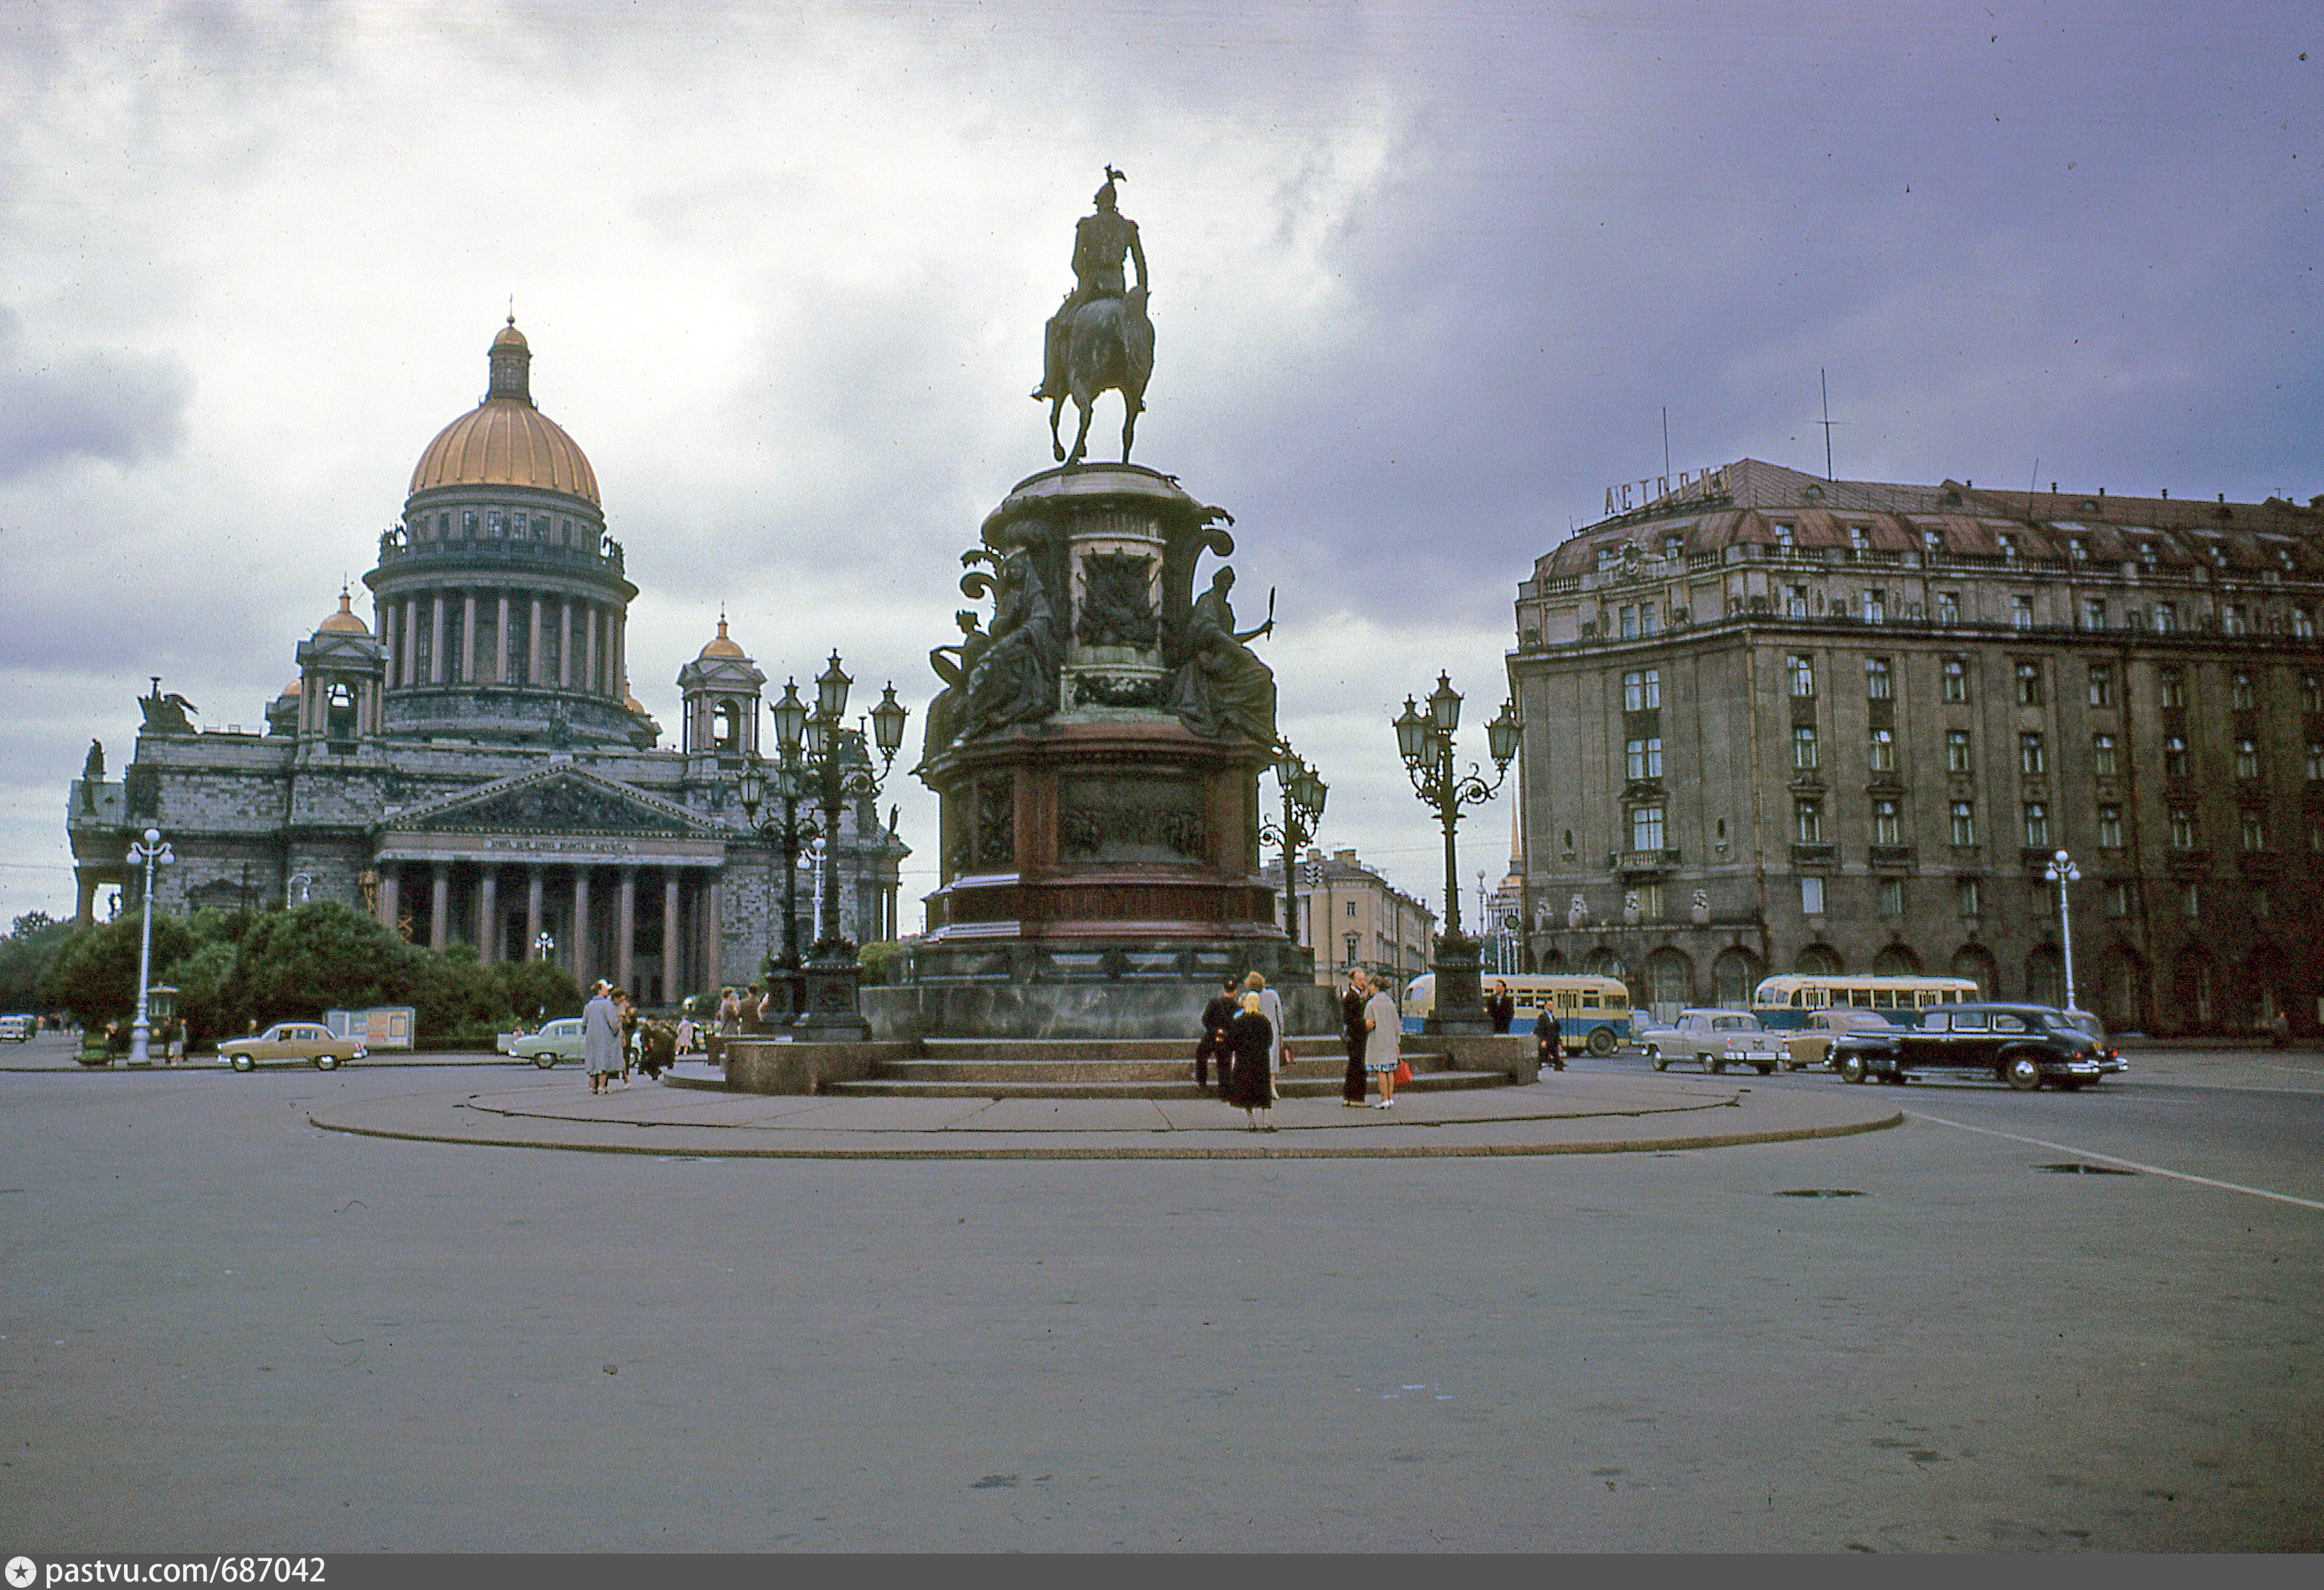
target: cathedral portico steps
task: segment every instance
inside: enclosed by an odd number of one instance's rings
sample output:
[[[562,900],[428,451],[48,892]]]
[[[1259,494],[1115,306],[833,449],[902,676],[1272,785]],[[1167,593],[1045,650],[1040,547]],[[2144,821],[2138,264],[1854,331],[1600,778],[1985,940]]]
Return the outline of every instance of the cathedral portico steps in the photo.
[[[867,1080],[830,1082],[824,1091],[840,1096],[993,1097],[1188,1099],[1215,1095],[1215,1071],[1211,1089],[1198,1089],[1192,1077],[1194,1040],[927,1040],[924,1058],[882,1060]],[[1345,1059],[1340,1042],[1333,1038],[1293,1038],[1291,1063],[1277,1075],[1284,1097],[1336,1097],[1342,1085]],[[1504,1073],[1454,1069],[1447,1054],[1416,1049],[1420,1041],[1407,1038],[1402,1054],[1415,1074],[1398,1091],[1436,1092],[1492,1086],[1509,1081]]]

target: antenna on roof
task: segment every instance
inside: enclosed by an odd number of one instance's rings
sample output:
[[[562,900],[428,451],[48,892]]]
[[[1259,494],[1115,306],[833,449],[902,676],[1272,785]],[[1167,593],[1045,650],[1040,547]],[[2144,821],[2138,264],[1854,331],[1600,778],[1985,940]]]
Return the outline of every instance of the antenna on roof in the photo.
[[[1845,421],[1834,421],[1830,419],[1829,407],[1828,381],[1824,368],[1820,367],[1819,375],[1822,396],[1823,418],[1820,422],[1823,428],[1827,456],[1827,480],[1836,479],[1833,470],[1831,431],[1833,426]]]
[[[1664,476],[1666,481],[1671,473],[1668,418],[1667,405],[1663,405],[1661,411],[1665,462]]]

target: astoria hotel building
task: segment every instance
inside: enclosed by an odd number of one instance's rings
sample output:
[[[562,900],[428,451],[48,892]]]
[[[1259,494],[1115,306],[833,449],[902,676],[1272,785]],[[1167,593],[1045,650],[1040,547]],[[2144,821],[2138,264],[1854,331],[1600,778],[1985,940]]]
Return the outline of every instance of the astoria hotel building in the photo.
[[[2070,897],[2076,994],[2117,1030],[2238,1032],[2285,1012],[2297,1031],[2316,1030],[2324,976],[2312,944],[2324,895],[2324,502],[2252,504],[1833,481],[1745,459],[1591,526],[1541,559],[1518,592],[1510,675],[1524,717],[1522,871],[1527,957],[1536,966],[1612,970],[1656,1009],[1746,1003],[1756,980],[1774,971],[1926,972],[1973,976],[1986,995],[2063,1003],[2066,980],[2058,892],[2042,875],[2053,852],[2067,849],[2080,874]]]
[[[116,884],[131,907],[143,874],[124,863],[127,845],[149,825],[161,828],[177,859],[155,877],[156,906],[172,911],[329,898],[360,904],[419,944],[470,943],[484,962],[550,955],[581,979],[611,978],[653,1004],[757,976],[763,955],[781,947],[782,864],[738,804],[735,777],[756,752],[766,678],[719,621],[717,633],[678,674],[684,720],[674,749],[629,689],[627,613],[635,595],[622,543],[610,538],[592,465],[568,434],[532,402],[528,342],[511,321],[490,345],[486,396],[429,442],[411,476],[401,521],[380,538],[368,624],[346,595],[296,651],[298,674],[265,711],[263,732],[194,725],[183,702],[153,689],[132,758],[115,781],[104,779],[95,759],[68,797],[82,920],[102,885]],[[860,942],[897,937],[898,865],[908,850],[866,800],[842,812],[839,900],[826,903],[825,926]],[[797,880],[802,946],[815,938],[813,879]]]

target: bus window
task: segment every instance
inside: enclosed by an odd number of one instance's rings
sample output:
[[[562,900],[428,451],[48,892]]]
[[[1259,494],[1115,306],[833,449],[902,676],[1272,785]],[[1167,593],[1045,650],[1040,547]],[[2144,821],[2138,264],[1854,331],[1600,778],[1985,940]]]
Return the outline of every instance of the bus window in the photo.
[[[1794,990],[1790,997],[1789,1003],[1792,1008],[1803,1008],[1808,1004],[1807,990]]]
[[[1627,994],[1608,994],[1604,1001],[1604,1008],[1610,1011],[1620,1011],[1628,1008]]]
[[[1849,990],[1849,1001],[1851,1005],[1858,1008],[1870,1008],[1872,1001],[1871,991],[1859,987]]]
[[[1886,988],[1873,991],[1872,1008],[1884,1010],[1895,1008],[1895,994],[1892,991]]]
[[[1581,1007],[1586,1009],[1600,1009],[1600,995],[1595,990],[1585,990],[1581,993]]]

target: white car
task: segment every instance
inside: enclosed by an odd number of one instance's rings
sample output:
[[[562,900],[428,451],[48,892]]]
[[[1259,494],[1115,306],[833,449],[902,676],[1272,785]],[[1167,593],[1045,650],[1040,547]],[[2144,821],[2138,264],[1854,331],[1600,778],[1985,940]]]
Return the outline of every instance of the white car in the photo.
[[[1730,1065],[1753,1067],[1763,1076],[1771,1074],[1787,1058],[1782,1041],[1751,1013],[1720,1009],[1683,1011],[1672,1028],[1653,1030],[1643,1041],[1646,1057],[1655,1071],[1665,1070],[1673,1061],[1696,1061],[1716,1075]]]
[[[312,1021],[286,1021],[276,1023],[259,1035],[219,1043],[217,1053],[218,1061],[239,1072],[249,1072],[261,1064],[308,1062],[323,1070],[334,1070],[342,1063],[364,1058],[368,1048],[361,1039],[336,1036],[323,1023]]]

